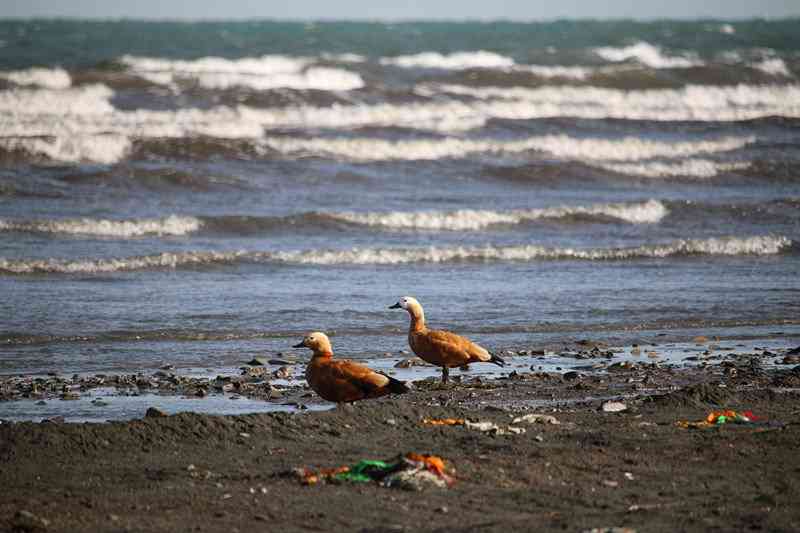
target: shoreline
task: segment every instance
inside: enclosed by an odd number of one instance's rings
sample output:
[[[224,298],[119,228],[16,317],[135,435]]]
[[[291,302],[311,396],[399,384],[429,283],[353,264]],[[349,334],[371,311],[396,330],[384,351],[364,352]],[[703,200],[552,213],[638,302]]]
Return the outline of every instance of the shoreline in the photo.
[[[344,529],[358,531],[473,530],[586,530],[613,527],[652,531],[765,528],[786,531],[800,528],[797,442],[800,437],[800,365],[766,369],[752,362],[722,362],[702,368],[624,367],[612,372],[566,376],[533,372],[495,380],[472,379],[447,388],[426,379],[407,395],[360,402],[317,412],[218,416],[190,413],[100,424],[0,423],[0,482],[6,489],[0,501],[0,529],[28,526],[52,531],[143,530],[243,531],[266,528],[296,531]],[[305,487],[289,473],[296,468],[331,468],[367,459],[385,459],[408,452],[436,454],[455,472],[456,483],[448,489],[433,488],[412,492],[369,484],[322,484]],[[718,407],[753,411],[765,424],[732,424],[704,429],[682,429],[675,422],[699,420]],[[481,432],[462,427],[429,427],[421,422],[426,418],[460,418],[499,426],[523,426],[524,433]],[[559,424],[513,423],[514,418],[535,412],[555,417]],[[619,413],[602,410],[607,395],[620,399],[626,408]]]

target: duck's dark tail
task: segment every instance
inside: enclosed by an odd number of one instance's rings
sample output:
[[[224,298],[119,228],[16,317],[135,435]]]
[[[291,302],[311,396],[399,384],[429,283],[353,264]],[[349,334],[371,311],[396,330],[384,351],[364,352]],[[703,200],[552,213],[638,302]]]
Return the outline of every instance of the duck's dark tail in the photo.
[[[503,359],[496,355],[492,353],[490,353],[491,358],[490,358],[488,362],[493,363],[501,367],[505,366],[505,362]]]
[[[405,382],[401,381],[389,376],[382,372],[379,372],[390,380],[387,387],[391,393],[398,394],[408,393],[411,389],[407,386]]]

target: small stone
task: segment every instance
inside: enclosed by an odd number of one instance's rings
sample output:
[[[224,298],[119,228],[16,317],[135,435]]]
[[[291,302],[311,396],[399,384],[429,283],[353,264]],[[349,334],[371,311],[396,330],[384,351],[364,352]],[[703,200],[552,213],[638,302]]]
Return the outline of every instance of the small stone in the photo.
[[[571,381],[577,379],[581,377],[580,373],[576,371],[569,371],[565,373],[562,376],[564,380]]]
[[[40,400],[36,402],[36,405],[47,405],[47,402],[43,400]]]
[[[268,361],[270,365],[279,366],[285,366],[294,365],[295,363],[296,362],[286,359],[279,359],[275,358],[277,359],[271,359]]]
[[[445,514],[449,512],[449,511],[448,507],[444,506],[443,506],[441,507],[440,507],[435,510],[436,512]]]
[[[15,514],[12,522],[12,526],[15,530],[28,531],[34,531],[46,529],[49,525],[50,521],[44,518],[40,517],[29,511],[25,510],[20,510]]]
[[[156,407],[149,407],[145,413],[145,417],[148,418],[164,417],[168,416],[167,413],[160,409]]]
[[[292,376],[292,369],[286,366],[283,366],[277,370],[272,373],[272,376],[277,379],[290,379]]]
[[[120,520],[120,518],[118,515],[114,514],[109,514],[108,517],[109,520],[113,522],[116,522]]]
[[[267,369],[262,366],[257,366],[253,367],[246,367],[242,369],[242,375],[247,377],[256,378],[264,377],[267,373]]]
[[[196,466],[193,464],[189,464],[186,468],[187,471],[192,471],[196,470]]]
[[[626,479],[630,481],[633,481],[635,478],[633,474],[629,472],[624,472],[624,474],[623,474]]]
[[[252,366],[264,366],[267,364],[267,360],[265,358],[259,357],[254,357],[254,358],[247,362],[246,364]]]
[[[248,433],[244,432],[240,432],[239,435],[240,437],[245,438],[245,439],[250,438],[251,435]]]
[[[413,358],[408,358],[400,361],[393,366],[396,368],[410,368],[414,366],[429,366],[429,364],[420,358],[416,357],[411,357]]]
[[[195,396],[202,398],[207,396],[208,392],[207,391],[205,388],[198,388],[195,392]]]
[[[619,482],[612,480],[603,480],[602,483],[603,485],[611,488],[615,488],[619,486]]]
[[[537,435],[533,438],[538,442],[542,442],[544,441],[544,437],[541,435]]]
[[[391,418],[390,419],[386,419],[385,422],[388,425],[395,426],[397,425],[397,421],[395,419]]]
[[[616,401],[609,401],[602,404],[602,410],[605,412],[619,412],[627,410],[626,404]]]

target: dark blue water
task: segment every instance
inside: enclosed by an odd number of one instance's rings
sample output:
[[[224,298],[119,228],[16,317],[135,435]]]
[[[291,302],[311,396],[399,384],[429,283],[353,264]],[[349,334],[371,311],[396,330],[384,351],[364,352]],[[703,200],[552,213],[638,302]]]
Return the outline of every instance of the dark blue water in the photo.
[[[491,349],[529,348],[589,337],[628,343],[662,334],[676,341],[703,334],[790,339],[800,334],[800,21],[469,23],[196,23],[0,21],[0,373],[148,370],[167,362],[183,368],[226,369],[263,352],[287,351],[308,330],[328,331],[339,354],[376,360],[405,348],[406,315],[386,309],[406,293],[421,300],[431,325],[456,329]]]

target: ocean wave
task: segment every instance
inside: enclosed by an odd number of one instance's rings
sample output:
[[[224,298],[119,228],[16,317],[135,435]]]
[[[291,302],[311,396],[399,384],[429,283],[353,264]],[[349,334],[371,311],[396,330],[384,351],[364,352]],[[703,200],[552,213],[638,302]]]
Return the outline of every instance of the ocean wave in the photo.
[[[61,116],[71,117],[80,116],[95,116],[112,114],[115,110],[109,99],[115,94],[111,89],[103,85],[90,85],[61,90],[51,89],[39,89],[23,88],[4,91],[0,91],[0,125],[11,127],[19,125],[24,127],[29,121],[29,116],[40,115],[44,117]],[[5,126],[0,134],[9,135]]]
[[[121,160],[129,153],[132,146],[131,141],[128,137],[112,134],[87,135],[78,134],[71,136],[62,136],[51,138],[0,138],[0,148],[9,151],[22,151],[26,153],[41,156],[53,161],[69,163],[85,163],[112,164]]]
[[[75,219],[18,221],[6,219],[0,219],[0,232],[28,232],[79,235],[86,235],[121,238],[139,237],[148,235],[163,236],[181,236],[198,231],[202,226],[202,221],[195,217],[189,217],[172,215],[164,218],[150,219],[118,220],[85,218]]]
[[[771,116],[800,117],[800,85],[760,85],[710,86],[690,85],[680,89],[623,90],[595,87],[545,87],[535,88],[513,87],[474,87],[462,85],[444,85],[422,84],[416,89],[419,94],[431,96],[445,94],[467,96],[485,101],[485,106],[475,108],[489,117],[529,119],[562,116],[590,119],[612,118],[634,120],[669,121],[741,121]],[[503,108],[502,101],[507,101],[507,106]]]
[[[361,161],[402,160],[433,160],[462,157],[475,153],[517,153],[529,151],[542,151],[558,157],[585,160],[635,161],[660,157],[675,158],[736,150],[754,142],[755,137],[732,137],[710,140],[667,142],[646,140],[636,137],[627,137],[615,140],[603,139],[583,139],[560,135],[547,135],[512,141],[503,141],[453,138],[401,141],[393,141],[369,138],[268,138],[264,142],[268,148],[286,154],[317,154],[340,157]]]
[[[626,248],[595,248],[589,249],[567,248],[551,248],[533,245],[499,247],[493,246],[440,248],[436,247],[414,248],[355,249],[340,251],[312,250],[308,251],[275,253],[274,259],[290,263],[325,265],[374,264],[385,265],[415,263],[484,262],[554,260],[578,260],[601,261],[698,255],[774,255],[791,246],[792,241],[782,236],[758,236],[754,237],[734,237],[680,240],[665,244],[648,245]]]
[[[462,231],[477,230],[496,225],[513,225],[540,219],[562,219],[578,216],[586,216],[596,218],[611,218],[635,224],[658,222],[669,213],[664,204],[656,200],[650,200],[646,202],[634,203],[604,204],[588,206],[568,206],[523,210],[500,211],[488,210],[473,210],[370,213],[343,213],[332,216],[354,223],[393,229]]]
[[[699,66],[703,64],[695,55],[675,56],[668,56],[664,54],[660,48],[643,41],[641,41],[632,45],[623,47],[598,47],[593,49],[593,52],[607,61],[614,62],[623,62],[633,60],[639,63],[657,69],[674,68],[686,68],[695,66]]]
[[[563,248],[532,245],[517,246],[443,247],[403,248],[355,248],[347,250],[314,250],[279,252],[166,252],[155,255],[120,258],[68,260],[54,258],[38,260],[0,258],[0,272],[11,274],[57,273],[62,274],[90,274],[162,269],[194,268],[217,264],[236,264],[246,262],[260,262],[302,265],[391,265],[417,263],[497,262],[525,262],[547,260],[615,261],[701,255],[706,256],[777,255],[791,246],[793,241],[783,236],[754,236],[750,237],[726,237],[703,239],[686,239],[663,244],[652,244],[623,248]]]
[[[676,162],[658,161],[653,161],[637,163],[594,163],[590,165],[621,174],[639,176],[649,178],[688,177],[701,178],[712,178],[724,172],[748,169],[752,163],[746,162],[719,162],[706,159],[691,158]]]
[[[234,87],[243,87],[259,91],[281,88],[308,90],[346,91],[364,87],[364,82],[360,75],[343,69],[313,66],[313,59],[309,58],[268,55],[255,58],[229,59],[214,57],[209,57],[193,60],[172,60],[157,58],[139,57],[126,55],[119,60],[129,68],[130,72],[155,84],[177,87],[180,82],[188,82],[206,89],[228,89]]]
[[[773,76],[792,78],[792,74],[789,70],[784,60],[780,58],[772,57],[770,58],[765,58],[760,61],[751,64],[752,67]]]
[[[418,68],[452,70],[462,70],[474,68],[484,68],[489,69],[508,68],[515,65],[515,61],[511,58],[487,51],[467,51],[444,54],[437,52],[424,52],[416,54],[382,58],[378,61],[382,64],[410,68]]]
[[[14,71],[0,71],[0,79],[4,79],[17,85],[26,86],[31,85],[49,89],[57,90],[68,89],[71,85],[71,78],[68,72],[61,68],[48,68],[35,67],[27,69]]]

